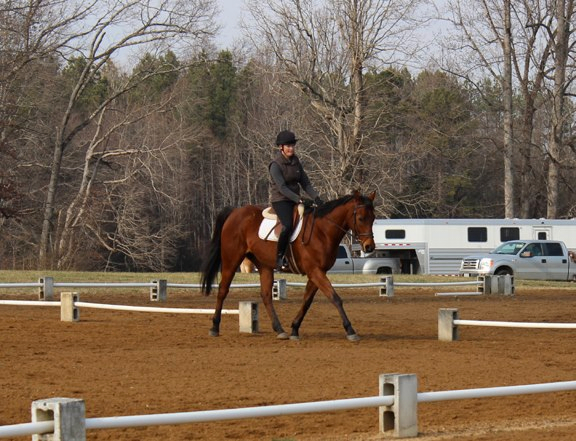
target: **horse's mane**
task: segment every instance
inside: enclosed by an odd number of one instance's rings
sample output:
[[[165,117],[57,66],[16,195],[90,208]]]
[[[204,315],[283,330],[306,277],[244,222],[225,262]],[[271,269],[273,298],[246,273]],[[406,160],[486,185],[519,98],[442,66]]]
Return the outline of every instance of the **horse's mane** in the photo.
[[[331,200],[320,206],[316,210],[315,215],[320,218],[323,217],[331,212],[336,208],[347,203],[355,197],[354,195],[347,195],[337,199]],[[360,199],[361,204],[366,205],[373,206],[373,201],[369,198],[362,195]]]

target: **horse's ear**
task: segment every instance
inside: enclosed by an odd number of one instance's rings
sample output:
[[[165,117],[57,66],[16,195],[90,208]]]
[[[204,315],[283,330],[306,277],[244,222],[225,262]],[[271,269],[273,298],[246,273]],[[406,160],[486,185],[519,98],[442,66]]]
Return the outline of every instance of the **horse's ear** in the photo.
[[[376,192],[374,191],[368,195],[368,198],[373,201],[374,201],[376,194]]]
[[[355,188],[352,192],[352,195],[355,199],[359,199],[361,197],[361,193],[356,189]]]

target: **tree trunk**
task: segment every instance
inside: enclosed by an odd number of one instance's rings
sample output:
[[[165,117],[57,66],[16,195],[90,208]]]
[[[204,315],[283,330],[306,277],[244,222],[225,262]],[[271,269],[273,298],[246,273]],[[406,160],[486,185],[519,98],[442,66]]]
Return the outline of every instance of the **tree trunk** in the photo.
[[[502,83],[504,112],[503,124],[504,136],[504,213],[506,218],[515,218],[514,195],[514,167],[513,158],[514,154],[513,135],[513,127],[512,82],[512,58],[511,37],[510,0],[504,0],[504,24],[505,28],[503,41],[504,71]]]
[[[63,153],[62,132],[57,129],[57,136],[54,145],[53,160],[51,165],[50,176],[45,202],[44,212],[42,226],[39,248],[39,258],[40,268],[44,269],[48,269],[52,267],[51,250],[54,214],[57,189],[59,181]]]
[[[555,39],[553,43],[555,55],[554,60],[554,81],[552,95],[552,107],[551,126],[549,140],[549,163],[547,189],[547,218],[552,219],[557,218],[558,202],[559,174],[561,151],[563,145],[564,107],[564,91],[566,84],[566,69],[569,52],[570,25],[569,20],[574,14],[574,0],[558,0],[555,4],[554,14],[556,18],[556,28]]]

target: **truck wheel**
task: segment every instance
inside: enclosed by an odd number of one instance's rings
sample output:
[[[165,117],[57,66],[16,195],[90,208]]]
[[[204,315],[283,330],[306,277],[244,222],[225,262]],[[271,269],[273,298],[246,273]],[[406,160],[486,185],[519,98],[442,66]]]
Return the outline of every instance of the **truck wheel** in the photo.
[[[499,268],[495,273],[495,275],[501,276],[502,275],[513,275],[513,271],[511,269],[507,268]]]
[[[380,267],[382,268],[378,268],[376,273],[379,274],[384,274],[388,275],[392,274],[392,270],[390,268],[386,267]]]

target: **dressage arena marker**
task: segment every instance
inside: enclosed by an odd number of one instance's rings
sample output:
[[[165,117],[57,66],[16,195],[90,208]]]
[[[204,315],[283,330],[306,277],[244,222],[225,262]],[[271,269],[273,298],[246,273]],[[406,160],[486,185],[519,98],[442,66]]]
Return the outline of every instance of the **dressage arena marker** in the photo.
[[[183,424],[269,417],[379,407],[379,433],[390,433],[397,438],[412,438],[418,435],[417,407],[418,403],[544,393],[571,391],[576,390],[576,381],[567,381],[550,383],[417,393],[418,380],[415,374],[380,374],[379,379],[379,395],[370,397],[242,408],[174,413],[91,418],[85,418],[85,407],[83,399],[53,398],[33,401],[32,406],[32,422],[5,426],[0,426],[0,438],[33,435],[33,441],[49,440],[54,441],[86,441],[86,429],[114,429],[134,427]]]
[[[458,309],[452,308],[441,308],[438,313],[438,339],[441,341],[455,341],[459,339],[458,326],[473,326],[496,327],[530,328],[545,329],[576,329],[576,323],[546,323],[524,322],[485,321],[475,320],[463,320],[459,319],[459,314]]]

